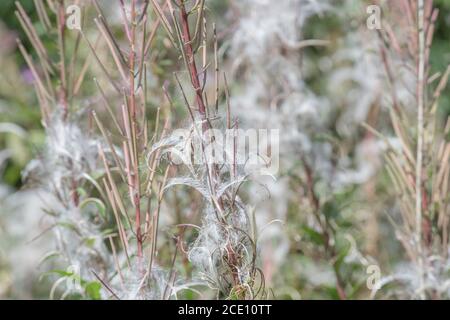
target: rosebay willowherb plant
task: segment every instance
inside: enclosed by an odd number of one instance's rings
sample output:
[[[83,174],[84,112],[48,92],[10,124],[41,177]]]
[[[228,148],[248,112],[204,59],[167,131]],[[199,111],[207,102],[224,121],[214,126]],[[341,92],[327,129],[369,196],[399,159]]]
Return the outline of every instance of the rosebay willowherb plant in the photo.
[[[52,194],[55,200],[45,208],[52,220],[49,230],[55,231],[56,251],[48,254],[45,258],[63,257],[60,263],[63,267],[71,266],[71,271],[54,271],[62,276],[54,285],[50,294],[53,298],[56,289],[66,278],[75,277],[80,284],[78,291],[84,296],[99,297],[99,285],[90,270],[95,269],[102,277],[106,275],[110,258],[104,243],[104,235],[100,227],[105,218],[101,215],[105,207],[100,200],[89,197],[89,193],[97,187],[93,177],[97,174],[100,167],[96,150],[100,141],[90,135],[80,120],[87,114],[81,107],[80,90],[87,71],[87,60],[82,62],[77,59],[80,55],[79,50],[81,35],[73,39],[66,34],[65,17],[65,7],[63,1],[49,1],[45,4],[37,0],[35,4],[42,25],[48,32],[48,38],[42,39],[39,35],[30,18],[20,3],[16,3],[17,8],[16,15],[36,54],[36,62],[19,39],[18,46],[32,75],[35,88],[39,103],[46,135],[45,145],[36,159],[30,162],[23,174],[29,185],[35,182],[43,191]],[[57,51],[47,49],[43,42],[56,41]]]
[[[387,170],[397,193],[401,222],[394,222],[397,237],[405,251],[408,262],[399,265],[392,275],[385,276],[379,284],[380,294],[405,298],[440,299],[449,297],[448,273],[449,269],[448,250],[448,186],[449,176],[448,159],[450,147],[447,138],[449,127],[447,114],[440,108],[439,99],[448,81],[449,68],[443,73],[431,74],[430,53],[438,11],[430,0],[408,1],[404,0],[393,6],[389,19],[384,20],[385,28],[380,33],[380,52],[391,90],[389,110],[394,133],[400,144],[399,148],[391,145],[385,156]],[[394,18],[397,22],[395,27],[390,26]],[[410,94],[401,96],[402,91]]]
[[[115,298],[143,299],[157,299],[166,298],[172,293],[166,276],[173,275],[162,272],[153,259],[156,249],[157,223],[160,199],[157,193],[158,207],[151,213],[150,203],[153,196],[154,166],[150,162],[145,192],[140,192],[145,182],[141,182],[143,151],[148,140],[146,115],[146,67],[144,60],[159,24],[155,22],[153,31],[147,35],[147,6],[131,1],[129,5],[120,2],[129,55],[126,59],[97,2],[92,3],[99,16],[94,20],[100,32],[96,42],[92,44],[84,26],[75,31],[76,37],[70,57],[70,67],[66,65],[68,59],[66,21],[64,1],[48,1],[48,8],[38,0],[36,4],[42,24],[50,31],[53,26],[58,32],[59,66],[52,65],[47,52],[29,18],[18,2],[18,16],[38,56],[42,70],[35,65],[21,44],[20,48],[36,80],[36,89],[40,102],[47,138],[45,149],[28,167],[25,177],[36,180],[53,194],[58,201],[57,208],[46,208],[55,219],[53,228],[58,240],[58,254],[65,258],[65,265],[71,267],[65,271],[55,271],[62,276],[52,289],[51,296],[64,280],[78,285],[75,289],[92,298],[100,298],[102,292]],[[99,91],[99,96],[113,122],[112,128],[103,125],[97,112],[93,111],[90,118],[99,128],[102,135],[96,139],[86,132],[89,124],[79,114],[87,114],[90,108],[84,108],[78,111],[76,97],[80,92],[91,59],[96,61],[116,95],[123,102],[118,109],[121,115],[120,124],[106,96],[107,89],[103,89],[99,81],[94,79]],[[100,58],[97,50],[102,39],[114,58],[120,80],[115,79],[115,73],[109,71]],[[76,68],[79,48],[85,42],[92,53],[87,57],[78,74]],[[144,244],[150,242],[149,255],[143,255]],[[117,142],[111,138],[113,134],[112,129],[117,130],[120,138]],[[58,85],[53,85],[52,75],[58,71]],[[145,41],[138,50],[136,42],[138,36]],[[52,26],[52,16],[47,11],[57,15],[57,24]],[[145,210],[141,207],[144,197],[148,197],[144,202],[149,205]],[[129,200],[123,196],[123,190],[128,190]],[[76,293],[68,289],[64,295]],[[116,171],[121,181],[116,183]]]
[[[226,102],[225,116],[218,109],[219,104],[220,78],[217,53],[216,31],[213,26],[214,69],[214,97],[209,100],[205,90],[209,64],[207,60],[207,27],[204,1],[199,1],[189,9],[184,1],[175,2],[167,1],[170,20],[155,0],[151,1],[170,38],[178,40],[175,45],[183,59],[190,78],[184,86],[177,73],[175,76],[192,122],[187,134],[172,133],[164,142],[155,144],[150,153],[161,150],[174,155],[182,155],[180,159],[187,169],[187,176],[170,179],[165,189],[182,184],[192,187],[201,193],[204,199],[202,214],[202,225],[198,227],[198,236],[190,246],[188,253],[189,260],[199,269],[201,278],[223,298],[252,299],[266,296],[263,273],[257,266],[257,250],[256,227],[238,193],[240,187],[247,177],[239,160],[246,156],[238,153],[238,146],[228,149],[227,160],[218,164],[211,153],[217,152],[216,156],[224,151],[218,140],[225,130],[234,133],[231,142],[238,140],[237,122],[232,120],[226,78],[223,78],[225,88]],[[196,16],[196,28],[194,34],[190,34],[189,18],[192,14]],[[200,150],[200,161],[193,161],[190,151],[191,147]],[[189,102],[190,96],[187,87],[192,90],[195,101],[195,107]],[[202,58],[199,62],[195,59],[197,51]],[[201,70],[196,66],[201,62]],[[208,101],[213,101],[209,106]]]

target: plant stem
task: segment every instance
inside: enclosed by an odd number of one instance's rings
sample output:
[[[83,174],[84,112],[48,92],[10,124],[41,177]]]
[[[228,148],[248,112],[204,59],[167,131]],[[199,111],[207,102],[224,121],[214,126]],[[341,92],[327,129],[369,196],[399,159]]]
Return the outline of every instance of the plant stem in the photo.
[[[135,76],[136,52],[135,48],[136,40],[136,0],[132,0],[131,5],[131,22],[130,41],[129,64],[129,101],[131,120],[132,140],[130,144],[130,153],[134,153],[132,166],[133,168],[133,173],[128,173],[132,175],[132,186],[133,192],[132,199],[135,209],[135,229],[137,241],[137,255],[140,259],[142,256],[142,241],[141,224],[140,201],[140,185],[139,170],[136,147],[137,131],[138,133],[137,126],[136,99],[135,92]]]
[[[57,19],[58,25],[58,43],[60,58],[60,78],[61,86],[59,94],[59,102],[63,108],[63,118],[66,119],[68,115],[67,90],[66,75],[65,52],[65,27],[66,29],[65,22],[65,11],[64,0],[60,0],[58,8],[58,15]]]
[[[419,267],[421,274],[421,285],[423,289],[424,281],[422,251],[422,191],[423,142],[424,128],[424,88],[425,66],[425,42],[424,19],[424,0],[417,0],[418,10],[418,34],[419,50],[418,55],[419,55],[417,79],[417,90],[418,112],[417,130],[418,130],[417,152],[416,159],[416,177],[415,181],[416,197],[416,215],[415,219],[416,229],[416,238],[419,254]]]
[[[202,88],[201,88],[196,64],[193,52],[191,37],[190,32],[188,19],[188,15],[186,11],[184,1],[182,0],[180,3],[180,14],[182,30],[182,36],[184,44],[184,48],[186,55],[190,76],[192,84],[196,93],[196,99],[198,110],[204,121],[203,127],[206,128],[207,125],[206,120],[206,107],[203,98]]]

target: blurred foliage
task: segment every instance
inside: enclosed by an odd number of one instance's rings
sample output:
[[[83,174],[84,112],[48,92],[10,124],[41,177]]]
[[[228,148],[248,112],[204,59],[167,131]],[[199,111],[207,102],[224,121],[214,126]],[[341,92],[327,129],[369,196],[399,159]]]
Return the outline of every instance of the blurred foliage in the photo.
[[[11,0],[0,1],[0,43],[2,43],[0,50],[0,67],[2,71],[0,75],[0,123],[13,124],[17,128],[11,132],[0,131],[0,149],[8,149],[12,154],[0,168],[0,181],[18,189],[21,185],[21,171],[31,158],[36,145],[42,143],[44,137],[40,120],[40,113],[32,87],[24,78],[26,70],[25,62],[15,46],[15,38],[19,36],[22,40],[26,38],[14,13],[15,9],[15,1]],[[33,12],[33,1],[20,1],[34,19],[37,15]],[[29,44],[25,41],[25,45],[29,48]],[[19,135],[15,131],[19,131],[23,133]]]

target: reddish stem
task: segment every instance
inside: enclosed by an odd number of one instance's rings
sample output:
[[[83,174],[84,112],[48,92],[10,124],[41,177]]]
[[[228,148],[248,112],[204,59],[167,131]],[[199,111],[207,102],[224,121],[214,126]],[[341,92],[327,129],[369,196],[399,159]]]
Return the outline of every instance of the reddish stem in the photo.
[[[185,6],[183,1],[181,1],[180,6],[180,14],[182,30],[182,36],[184,44],[184,48],[186,55],[187,62],[192,84],[196,93],[196,99],[197,105],[199,112],[204,120],[206,120],[206,107],[203,99],[202,90],[199,79],[198,75],[198,71],[194,57],[191,38],[189,26],[188,15],[186,11]]]
[[[66,79],[65,60],[64,62],[65,56],[65,43],[64,45],[65,38],[65,34],[66,22],[64,1],[60,1],[58,9],[58,38],[60,49],[59,47],[60,53],[60,75],[61,87],[59,91],[59,102],[63,108],[63,119],[66,119],[68,115],[68,109],[67,94],[66,90],[67,88]]]

